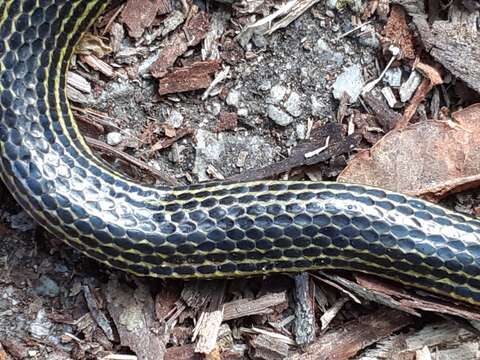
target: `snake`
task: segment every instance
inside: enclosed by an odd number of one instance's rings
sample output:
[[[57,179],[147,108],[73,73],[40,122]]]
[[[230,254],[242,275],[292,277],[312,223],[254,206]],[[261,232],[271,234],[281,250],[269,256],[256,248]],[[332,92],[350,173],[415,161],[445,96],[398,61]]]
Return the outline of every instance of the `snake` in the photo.
[[[0,177],[15,199],[30,216],[51,234],[86,255],[108,266],[140,276],[179,279],[205,279],[246,277],[280,273],[335,269],[372,274],[460,302],[480,305],[480,221],[417,198],[365,185],[317,181],[266,181],[205,183],[183,186],[151,186],[138,183],[107,165],[93,153],[80,133],[67,98],[67,72],[77,44],[107,6],[110,1],[86,0],[2,0],[0,7]]]

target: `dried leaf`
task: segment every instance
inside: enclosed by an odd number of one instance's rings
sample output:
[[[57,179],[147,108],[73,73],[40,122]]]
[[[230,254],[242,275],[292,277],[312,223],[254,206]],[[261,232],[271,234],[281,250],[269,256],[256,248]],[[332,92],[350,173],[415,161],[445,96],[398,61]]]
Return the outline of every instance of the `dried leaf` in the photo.
[[[457,112],[452,115],[456,122],[438,121],[427,121],[406,127],[401,131],[393,131],[388,134],[371,149],[359,153],[342,172],[339,177],[338,181],[366,184],[380,187],[416,196],[421,196],[432,201],[437,201],[450,193],[480,185],[480,129],[480,103]]]
[[[83,34],[83,36],[78,45],[76,46],[75,51],[77,54],[86,55],[90,55],[92,54],[99,58],[102,58],[108,54],[112,52],[112,49],[102,41],[102,39],[90,33]]]

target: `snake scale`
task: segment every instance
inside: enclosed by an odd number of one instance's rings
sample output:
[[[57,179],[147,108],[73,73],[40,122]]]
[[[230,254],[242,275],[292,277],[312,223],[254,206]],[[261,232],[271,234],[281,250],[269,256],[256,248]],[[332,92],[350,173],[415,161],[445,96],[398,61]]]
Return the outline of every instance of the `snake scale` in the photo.
[[[81,252],[109,266],[142,276],[185,279],[230,277],[320,269],[343,269],[370,273],[472,304],[480,304],[480,222],[421,200],[388,191],[359,185],[323,182],[291,182],[271,181],[155,188],[138,184],[108,168],[90,150],[77,128],[66,97],[66,74],[75,45],[107,5],[109,1],[87,0],[2,0],[0,4],[0,171],[2,179],[17,201],[44,228]]]

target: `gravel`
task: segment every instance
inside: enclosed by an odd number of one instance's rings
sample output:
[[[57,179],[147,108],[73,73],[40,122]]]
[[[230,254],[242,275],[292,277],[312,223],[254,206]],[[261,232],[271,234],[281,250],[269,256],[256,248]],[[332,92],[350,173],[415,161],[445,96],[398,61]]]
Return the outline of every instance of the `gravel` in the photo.
[[[407,81],[402,84],[399,91],[400,96],[400,100],[403,102],[407,102],[413,95],[420,84],[422,80],[422,77],[416,70],[412,71]]]
[[[122,134],[118,132],[111,132],[107,134],[106,139],[107,144],[111,146],[115,146],[120,144],[122,142],[123,138]]]
[[[240,102],[240,93],[239,91],[235,89],[231,89],[228,94],[226,100],[227,105],[238,107]]]
[[[280,126],[287,126],[293,122],[294,118],[282,110],[273,105],[269,105],[267,109],[267,112],[270,119]]]
[[[270,100],[272,104],[277,104],[281,103],[284,99],[287,89],[286,87],[277,84],[273,86],[270,90]]]
[[[34,290],[39,296],[56,297],[60,294],[60,289],[57,283],[49,277],[45,275],[44,275],[39,278],[39,279],[37,284]]]
[[[341,99],[344,92],[348,94],[352,103],[356,102],[361,93],[365,82],[364,81],[362,73],[362,68],[359,64],[354,64],[343,71],[337,78],[333,86],[333,94],[336,99],[339,100]]]
[[[165,122],[174,128],[181,128],[184,122],[184,116],[179,112],[175,110],[173,110],[167,118]]]
[[[287,112],[291,115],[295,117],[297,117],[301,116],[302,112],[301,103],[301,99],[299,94],[295,92],[292,92],[289,97],[285,103],[285,108]]]

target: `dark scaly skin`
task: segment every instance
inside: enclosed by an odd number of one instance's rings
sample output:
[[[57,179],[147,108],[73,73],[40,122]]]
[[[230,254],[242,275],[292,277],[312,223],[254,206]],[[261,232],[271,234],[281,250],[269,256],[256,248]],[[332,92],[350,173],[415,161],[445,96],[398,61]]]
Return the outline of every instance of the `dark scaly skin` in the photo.
[[[25,210],[50,232],[87,255],[110,266],[143,276],[181,278],[213,278],[330,268],[354,270],[370,273],[474,304],[480,304],[480,222],[417,199],[365,186],[319,182],[283,182],[267,181],[236,184],[204,185],[174,188],[152,188],[134,183],[108,169],[88,149],[71,115],[65,93],[65,75],[73,48],[82,33],[90,26],[108,2],[79,0],[70,1],[60,0],[6,0],[0,6],[0,173],[5,184]]]

